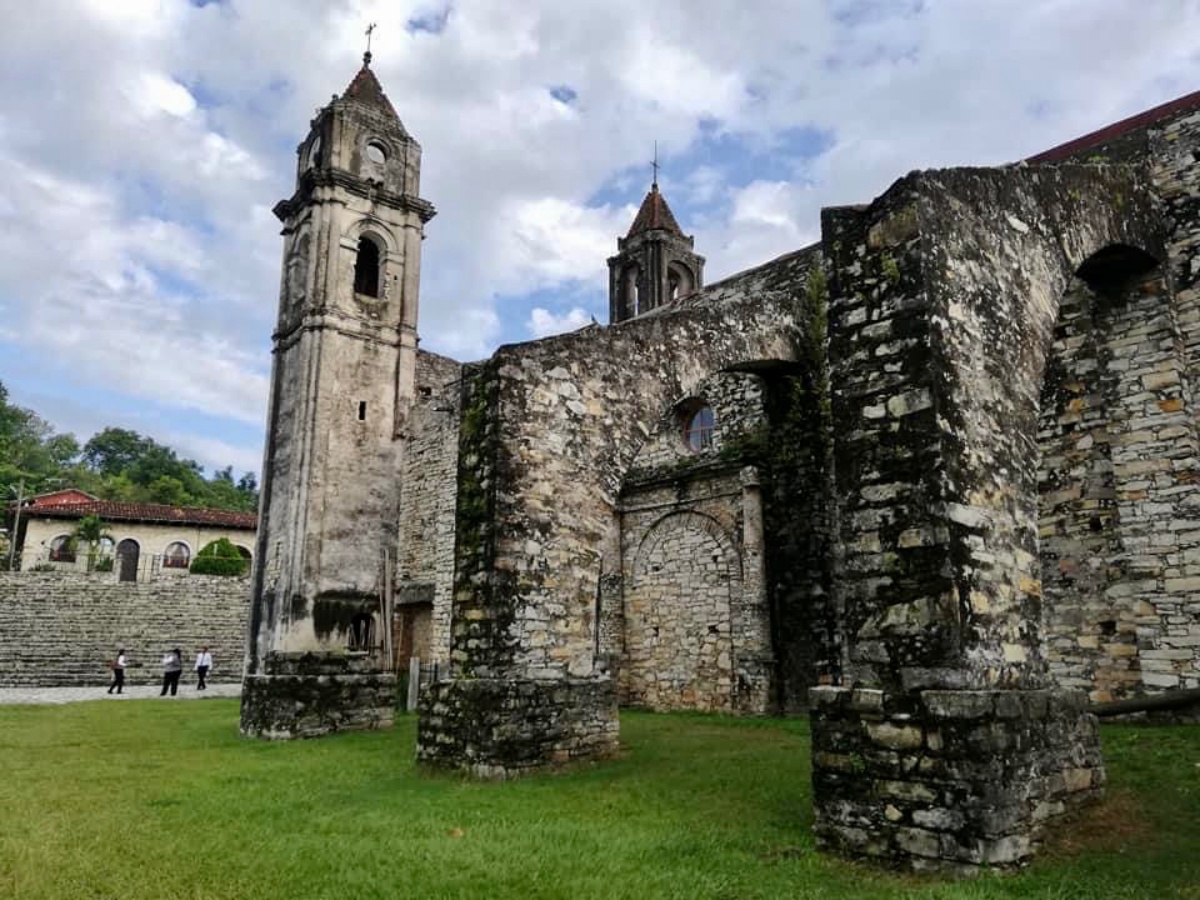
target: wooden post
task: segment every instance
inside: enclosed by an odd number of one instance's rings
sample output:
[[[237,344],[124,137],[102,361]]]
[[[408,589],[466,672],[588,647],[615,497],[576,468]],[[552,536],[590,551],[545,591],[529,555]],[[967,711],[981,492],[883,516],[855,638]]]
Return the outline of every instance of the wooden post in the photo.
[[[393,673],[397,671],[394,648],[393,630],[394,626],[394,603],[390,551],[385,547],[384,552],[384,570],[381,618],[383,647],[381,648],[383,657],[385,671]]]
[[[420,658],[415,656],[410,658],[409,669],[409,678],[406,702],[406,711],[415,711],[417,704],[419,690],[420,674]]]

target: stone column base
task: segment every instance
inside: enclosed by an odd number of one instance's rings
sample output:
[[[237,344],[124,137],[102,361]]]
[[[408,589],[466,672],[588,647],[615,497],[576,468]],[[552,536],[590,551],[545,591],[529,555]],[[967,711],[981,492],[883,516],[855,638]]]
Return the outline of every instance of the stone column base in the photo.
[[[395,675],[371,670],[378,662],[367,654],[273,653],[267,656],[261,674],[249,674],[243,679],[240,730],[243,735],[271,739],[288,739],[318,737],[332,732],[371,730],[390,727],[394,723]]]
[[[477,777],[502,779],[568,762],[609,757],[618,750],[619,725],[615,682],[608,675],[589,678],[543,680],[521,679],[457,679],[438,682],[422,690],[418,703],[417,761],[466,771]]]
[[[1084,803],[1100,796],[1106,779],[1095,716],[1087,713],[1084,693],[1060,690],[926,691],[911,695],[892,695],[880,690],[822,687],[811,689],[815,831],[818,847],[852,857],[867,857],[912,870],[974,874],[980,867],[1013,868],[1029,862],[1042,829]]]

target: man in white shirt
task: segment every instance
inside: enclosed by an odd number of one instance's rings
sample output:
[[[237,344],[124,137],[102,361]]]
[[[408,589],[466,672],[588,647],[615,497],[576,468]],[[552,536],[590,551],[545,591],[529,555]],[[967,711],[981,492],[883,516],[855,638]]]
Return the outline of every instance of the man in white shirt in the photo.
[[[110,664],[112,672],[112,680],[108,689],[107,693],[112,694],[115,688],[117,694],[121,694],[123,689],[125,669],[127,665],[127,659],[125,653],[125,649],[121,647],[116,657]]]
[[[196,659],[194,668],[198,676],[197,690],[206,690],[206,677],[212,666],[212,657],[208,650],[208,646],[203,646]]]

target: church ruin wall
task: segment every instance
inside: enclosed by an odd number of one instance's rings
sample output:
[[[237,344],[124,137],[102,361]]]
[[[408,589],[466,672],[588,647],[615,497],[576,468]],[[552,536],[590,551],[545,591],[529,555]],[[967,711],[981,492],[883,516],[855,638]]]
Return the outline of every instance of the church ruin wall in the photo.
[[[825,211],[825,247],[831,259],[830,358],[843,561],[837,583],[842,608],[847,667],[840,685],[814,690],[814,789],[819,843],[843,852],[892,859],[917,869],[1021,864],[1045,824],[1100,791],[1105,779],[1093,718],[1085,714],[1083,694],[1048,687],[1043,651],[1038,545],[1038,410],[1044,367],[1061,301],[1073,273],[1113,246],[1161,256],[1162,245],[1152,190],[1143,172],[1127,166],[1068,166],[1051,169],[951,170],[909,175],[869,208]]]
[[[459,423],[458,405],[462,365],[450,359],[418,350],[416,380],[417,396],[402,427],[404,434],[400,480],[399,550],[396,562],[396,645],[410,648],[414,654],[430,660],[448,660],[450,647],[450,618],[453,583]],[[398,660],[401,669],[407,666],[407,659]]]

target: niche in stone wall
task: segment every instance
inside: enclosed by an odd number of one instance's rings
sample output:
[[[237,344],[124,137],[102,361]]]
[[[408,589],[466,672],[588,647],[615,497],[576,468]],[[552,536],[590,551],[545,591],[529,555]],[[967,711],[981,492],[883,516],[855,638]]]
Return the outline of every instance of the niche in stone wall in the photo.
[[[1146,595],[1156,594],[1165,561],[1154,548],[1153,509],[1166,513],[1171,503],[1156,504],[1154,495],[1171,483],[1171,443],[1178,435],[1183,404],[1175,331],[1161,271],[1152,257],[1132,247],[1112,246],[1093,255],[1078,271],[1063,296],[1045,366],[1038,427],[1039,546],[1047,653],[1050,671],[1062,686],[1086,689],[1096,701],[1130,694],[1142,680],[1138,655],[1138,618],[1154,611]]]

